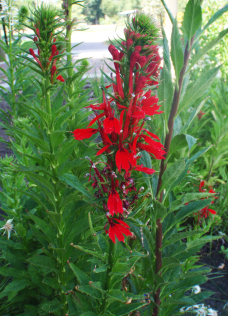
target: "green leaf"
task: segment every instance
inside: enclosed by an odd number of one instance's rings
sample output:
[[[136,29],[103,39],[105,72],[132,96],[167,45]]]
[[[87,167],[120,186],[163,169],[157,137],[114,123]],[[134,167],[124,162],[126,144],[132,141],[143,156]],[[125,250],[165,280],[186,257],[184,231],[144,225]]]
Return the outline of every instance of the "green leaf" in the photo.
[[[168,118],[168,114],[170,111],[171,105],[173,97],[173,87],[171,70],[168,70],[168,69],[165,64],[161,72],[160,83],[158,87],[158,95],[159,101],[162,105],[163,106],[162,109],[164,110],[164,114],[166,125],[166,129],[167,127]]]
[[[169,167],[167,169],[164,173],[162,177],[162,186],[160,191],[164,188],[169,189],[167,188],[173,187],[173,185],[180,175],[184,170],[186,166],[184,159],[180,159],[174,163]]]
[[[183,22],[183,26],[187,35],[189,41],[189,43],[196,32],[200,27],[202,22],[202,12],[200,2],[199,0],[189,0],[185,9]]]
[[[46,236],[49,241],[49,242],[54,243],[55,239],[56,233],[50,226],[48,223],[47,223],[42,219],[36,216],[30,212],[29,215],[35,223],[39,228]]]
[[[180,266],[180,261],[175,258],[169,257],[163,257],[162,260],[162,270],[171,269],[176,268],[174,267]],[[164,280],[163,281],[164,283]]]
[[[190,151],[193,145],[196,143],[197,139],[190,135],[186,134],[185,136],[188,144],[189,150]]]
[[[96,316],[98,315],[93,312],[89,312],[91,311],[87,312],[86,312],[80,315],[81,316]]]
[[[82,184],[76,176],[71,174],[66,174],[59,176],[59,178],[60,180],[65,182],[69,185],[85,195],[86,196],[92,200],[94,200],[94,197],[84,188]]]
[[[50,301],[48,301],[46,302],[41,305],[40,304],[40,309],[45,311],[49,313],[57,312],[58,311],[62,309],[63,307],[62,303],[57,299],[55,298],[54,300]]]
[[[56,271],[57,273],[56,265],[55,261],[49,257],[44,255],[39,255],[32,257],[26,260],[31,264],[37,266],[50,271]]]
[[[211,85],[218,73],[221,66],[217,67],[209,70],[199,77],[196,81],[196,82],[189,86],[191,87],[187,89],[187,90],[179,107],[177,115],[184,109],[189,106],[203,95],[208,89]]]
[[[184,218],[200,210],[205,207],[209,204],[211,203],[211,199],[207,199],[205,200],[195,201],[185,206],[179,211],[177,213],[175,216],[175,219],[170,223],[169,224],[165,232],[164,233],[164,237],[166,233],[177,224],[181,222]],[[164,219],[168,214],[163,218]]]
[[[81,285],[88,285],[91,280],[88,276],[89,275],[87,275],[72,263],[69,263],[69,265],[71,269],[76,277],[78,281]]]
[[[3,292],[5,292],[3,293],[14,291],[12,292],[17,292],[33,284],[28,280],[24,279],[20,279],[22,280],[14,280],[6,286]]]
[[[110,308],[110,312],[115,315],[121,316],[125,316],[134,311],[141,308],[149,303],[131,303],[133,304],[125,305],[121,304],[121,306],[119,306],[113,309]]]
[[[206,237],[202,237],[193,241],[188,242],[187,245],[187,249],[189,249],[205,245],[207,243],[209,243],[222,237],[220,236],[204,236]]]
[[[208,52],[216,45],[217,45],[224,36],[227,35],[228,31],[228,28],[224,29],[226,30],[221,31],[217,37],[212,40],[203,47],[201,47],[199,51],[194,55],[190,62],[190,65],[187,71],[187,72]],[[228,5],[227,6],[228,8]]]
[[[198,234],[202,233],[202,230],[196,230],[198,231],[193,230],[195,231],[189,231],[173,234],[171,236],[168,240],[164,239],[163,238],[164,242],[164,245],[163,243],[162,249],[163,249],[167,246],[171,244],[175,243],[175,242],[185,238],[191,237]]]
[[[102,293],[98,290],[94,288],[90,285],[84,285],[82,286],[76,286],[76,290],[80,292],[84,293],[90,296],[91,296],[96,299],[101,300],[103,299],[103,297]]]
[[[183,134],[179,134],[172,138],[170,146],[169,154],[168,155],[167,160],[175,153],[179,150],[183,148],[188,146],[188,143],[185,135]]]
[[[73,247],[77,249],[82,251],[83,252],[93,256],[99,258],[103,260],[105,259],[105,257],[97,252],[98,251],[93,251],[89,249],[87,249],[78,245],[72,245]]]
[[[173,23],[173,26],[171,38],[171,57],[175,71],[176,77],[176,82],[178,82],[181,70],[183,66],[184,59],[183,50],[183,46],[177,23],[177,22],[176,18]]]
[[[171,12],[167,6],[165,2],[165,0],[161,0],[162,3],[165,9],[166,10],[169,17],[172,23],[174,23],[174,18]]]
[[[22,236],[20,237],[25,237],[26,235],[26,230],[21,223],[18,223],[15,227],[15,229],[18,235]]]
[[[190,128],[192,123],[194,119],[200,111],[208,98],[205,99],[199,104],[200,105],[195,108],[197,109],[194,109],[189,118],[187,122],[182,128],[181,133],[186,133],[188,129],[189,128]]]
[[[209,19],[208,23],[204,26],[202,30],[199,34],[198,36],[199,36],[214,22],[227,11],[228,11],[228,4],[226,5],[220,9]]]

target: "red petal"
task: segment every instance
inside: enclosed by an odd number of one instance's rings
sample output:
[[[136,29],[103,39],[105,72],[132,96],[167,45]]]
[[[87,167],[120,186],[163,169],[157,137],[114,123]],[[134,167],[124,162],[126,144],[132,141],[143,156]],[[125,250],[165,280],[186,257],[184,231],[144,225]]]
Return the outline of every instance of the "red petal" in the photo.
[[[156,171],[153,169],[149,168],[142,166],[144,165],[140,165],[138,166],[137,167],[136,165],[135,170],[143,172],[148,174],[152,174]]]
[[[115,233],[113,228],[110,224],[109,232],[108,230],[109,234],[109,238],[114,242],[112,243],[116,243],[115,237]]]
[[[123,169],[127,171],[130,169],[129,158],[129,153],[126,149],[122,148],[118,150],[115,157],[116,163],[117,169],[118,167],[118,169],[120,173],[122,168]]]
[[[217,214],[217,212],[216,211],[212,209],[208,209],[208,211],[212,214]]]
[[[92,120],[89,124],[88,127],[92,125],[99,119],[105,115],[106,114],[102,113],[98,115],[93,119]]]
[[[106,145],[106,146],[99,150],[96,155],[97,156],[101,154],[107,150],[111,145]]]
[[[120,123],[118,119],[114,117],[108,117],[110,118],[106,118],[103,123],[104,131],[105,133],[112,134],[110,133],[114,132],[118,134],[120,134],[120,132],[121,128]]]
[[[73,132],[74,138],[77,140],[81,140],[90,138],[90,137],[98,132],[98,130],[96,129],[89,128],[85,129],[77,129],[74,131]]]
[[[152,133],[146,129],[144,129],[147,133],[148,134],[152,137],[159,140],[161,139],[156,135]]]

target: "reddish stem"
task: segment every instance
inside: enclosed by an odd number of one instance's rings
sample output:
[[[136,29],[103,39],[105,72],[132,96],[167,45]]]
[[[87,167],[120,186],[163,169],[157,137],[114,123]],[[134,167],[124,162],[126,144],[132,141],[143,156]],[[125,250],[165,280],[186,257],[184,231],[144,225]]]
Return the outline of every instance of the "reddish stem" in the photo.
[[[191,40],[189,50],[188,47],[189,43],[188,41],[185,48],[184,59],[184,64],[180,74],[178,85],[175,89],[169,118],[168,123],[168,129],[169,131],[165,139],[165,149],[166,151],[165,158],[167,157],[169,152],[172,136],[174,123],[174,119],[178,108],[180,97],[184,76],[188,63],[195,35]],[[157,219],[156,240],[156,248],[155,252],[156,258],[156,274],[160,274],[159,273],[162,267],[162,253],[161,251],[163,234],[162,231],[162,227],[161,218]],[[167,167],[167,163],[165,163],[165,159],[161,161],[160,170],[157,189],[157,195],[156,193],[157,198],[162,185],[162,177]],[[154,295],[154,301],[156,305],[153,310],[153,316],[158,316],[159,312],[159,307],[161,303],[160,298],[160,293],[161,289],[159,287]],[[159,202],[162,203],[163,195],[163,190],[159,197]]]

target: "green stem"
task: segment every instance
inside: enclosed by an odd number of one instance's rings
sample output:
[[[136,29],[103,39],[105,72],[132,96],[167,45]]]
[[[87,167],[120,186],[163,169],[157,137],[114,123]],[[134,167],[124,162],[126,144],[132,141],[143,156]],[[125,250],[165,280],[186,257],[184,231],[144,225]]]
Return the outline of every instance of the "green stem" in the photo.
[[[51,114],[51,103],[50,92],[50,88],[48,91],[49,84],[50,86],[49,74],[47,73],[45,77],[45,96],[46,106],[46,110],[48,114]]]
[[[9,62],[10,80],[9,81],[11,90],[12,106],[13,118],[16,118],[16,102],[15,89],[14,80],[15,82],[14,71],[13,65],[14,59],[12,48],[12,30],[10,20],[9,22],[9,48],[8,52]]]
[[[107,290],[108,293],[110,289],[110,286],[111,278],[110,274],[112,270],[113,267],[114,257],[115,244],[110,240],[109,243],[109,252],[108,263],[108,267],[106,277],[106,281],[105,288],[103,289]],[[103,313],[104,313],[106,309],[107,302],[107,298],[106,297],[102,300],[101,311]]]

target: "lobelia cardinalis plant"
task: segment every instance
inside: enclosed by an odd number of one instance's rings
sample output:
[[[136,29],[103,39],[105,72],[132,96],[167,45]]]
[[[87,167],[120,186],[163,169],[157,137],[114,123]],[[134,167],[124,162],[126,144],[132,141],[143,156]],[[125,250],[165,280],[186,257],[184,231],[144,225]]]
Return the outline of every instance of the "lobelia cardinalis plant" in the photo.
[[[74,294],[80,302],[81,293],[86,293],[94,300],[94,288],[100,289],[102,298],[96,296],[95,300],[100,308],[94,308],[84,303],[87,309],[97,315],[125,315],[137,309],[136,315],[178,315],[181,307],[193,305],[208,297],[211,293],[205,292],[198,294],[188,292],[192,287],[204,283],[207,279],[203,274],[209,273],[209,269],[196,265],[197,259],[195,253],[206,243],[218,237],[212,236],[204,236],[206,229],[189,230],[181,226],[188,216],[202,210],[210,204],[211,199],[204,199],[205,193],[184,193],[175,195],[175,190],[187,174],[189,166],[210,148],[204,148],[190,157],[196,140],[186,133],[192,121],[200,110],[200,106],[193,112],[184,127],[181,123],[181,112],[191,104],[203,99],[208,88],[218,72],[218,67],[201,76],[196,83],[188,83],[189,77],[185,74],[205,53],[215,45],[214,41],[191,59],[191,54],[197,30],[197,38],[220,14],[213,16],[208,24],[201,31],[201,1],[190,0],[186,6],[183,23],[183,41],[176,21],[163,1],[173,25],[171,44],[171,58],[176,75],[175,84],[172,83],[171,64],[167,39],[163,30],[164,65],[159,80],[157,70],[160,62],[154,40],[149,39],[149,31],[155,28],[150,18],[140,13],[127,23],[124,42],[121,38],[115,46],[110,45],[109,50],[113,58],[116,76],[116,80],[111,80],[114,96],[103,88],[103,103],[89,106],[95,111],[95,117],[86,128],[76,129],[73,133],[76,140],[84,140],[100,134],[102,147],[97,139],[99,149],[96,156],[102,155],[99,161],[90,160],[91,169],[88,175],[93,181],[92,186],[97,189],[95,194],[103,207],[97,207],[96,212],[106,213],[105,231],[111,240],[109,246],[103,247],[104,240],[101,230],[90,225],[94,240],[94,251],[89,250],[87,244],[73,246],[77,249],[91,255],[94,269],[87,279],[82,279],[81,270],[72,266],[79,283]],[[124,235],[129,237],[129,247],[133,249],[142,249],[143,256],[134,261],[133,250],[127,253],[128,245],[113,245],[116,236],[119,241],[124,241]],[[164,113],[151,122],[147,120],[147,115],[159,114],[158,97],[147,88],[147,83],[158,89],[159,104],[163,104]],[[159,177],[152,171],[151,157],[156,158],[154,165],[161,160]],[[153,131],[161,129],[160,139],[165,139],[164,148]],[[144,181],[147,187],[143,194],[139,193],[139,183]],[[114,281],[119,267],[119,279],[122,272],[122,286]],[[125,257],[134,264],[131,268],[127,263],[123,266],[123,261]],[[104,271],[104,279],[96,275]],[[218,40],[227,33],[224,32],[218,36]],[[131,177],[131,183],[127,182],[129,172]],[[120,297],[128,308],[120,303]],[[142,176],[135,171],[142,171]],[[99,168],[102,163],[105,168]],[[137,299],[140,303],[133,303]],[[97,126],[91,127],[96,122]],[[135,201],[139,202],[137,207]]]

